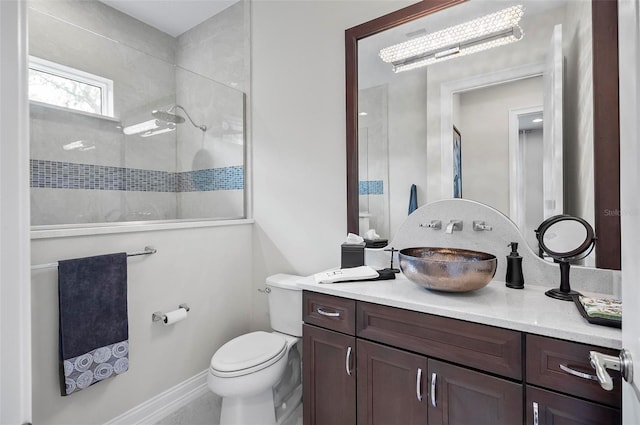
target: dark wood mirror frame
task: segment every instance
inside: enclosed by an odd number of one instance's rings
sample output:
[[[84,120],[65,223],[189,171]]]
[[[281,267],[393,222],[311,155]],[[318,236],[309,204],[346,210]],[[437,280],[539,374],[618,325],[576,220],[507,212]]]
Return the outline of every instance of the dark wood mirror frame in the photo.
[[[620,188],[619,110],[617,0],[592,0],[593,39],[594,155],[594,197],[596,244],[596,267],[619,270],[621,262],[620,203]],[[346,137],[347,159],[347,224],[349,232],[359,234],[358,205],[359,190],[358,177],[358,79],[357,44],[359,40],[413,20],[461,3],[467,0],[425,0],[346,30],[345,35],[346,73]]]

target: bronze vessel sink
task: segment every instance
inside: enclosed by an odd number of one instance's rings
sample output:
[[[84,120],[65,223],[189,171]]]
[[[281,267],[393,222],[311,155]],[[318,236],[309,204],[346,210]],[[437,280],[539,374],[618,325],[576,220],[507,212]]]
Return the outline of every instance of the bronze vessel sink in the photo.
[[[413,282],[428,289],[449,292],[463,292],[472,291],[484,287],[491,281],[495,274],[497,266],[497,258],[492,254],[476,251],[453,248],[416,247],[399,250],[399,259],[400,269],[407,278]]]

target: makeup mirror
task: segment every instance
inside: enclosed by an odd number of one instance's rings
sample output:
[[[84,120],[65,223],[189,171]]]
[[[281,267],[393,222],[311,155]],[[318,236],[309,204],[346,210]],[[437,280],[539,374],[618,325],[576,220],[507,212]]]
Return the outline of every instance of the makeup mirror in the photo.
[[[568,215],[557,215],[544,220],[535,232],[538,241],[541,256],[547,255],[559,264],[561,276],[559,288],[548,290],[545,294],[550,297],[566,301],[572,301],[573,297],[581,294],[570,289],[570,264],[583,259],[590,254],[595,245],[596,239],[593,229],[589,223],[581,218]]]

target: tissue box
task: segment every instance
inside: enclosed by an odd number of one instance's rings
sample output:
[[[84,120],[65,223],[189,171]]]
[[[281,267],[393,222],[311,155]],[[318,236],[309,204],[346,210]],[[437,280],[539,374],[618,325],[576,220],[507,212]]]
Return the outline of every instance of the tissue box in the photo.
[[[365,264],[364,259],[364,253],[365,243],[363,242],[358,244],[346,243],[341,244],[341,268],[350,268],[362,266]]]

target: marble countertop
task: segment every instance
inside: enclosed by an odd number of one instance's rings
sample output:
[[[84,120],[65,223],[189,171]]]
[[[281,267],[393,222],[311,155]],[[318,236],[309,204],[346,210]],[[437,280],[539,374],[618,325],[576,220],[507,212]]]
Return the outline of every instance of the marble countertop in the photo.
[[[327,284],[316,284],[313,276],[302,278],[297,283],[301,289],[416,311],[540,335],[616,349],[621,349],[621,329],[590,324],[582,317],[573,302],[556,300],[544,295],[548,287],[529,285],[520,290],[507,288],[503,282],[495,280],[484,288],[468,293],[446,293],[427,290],[413,283],[400,274],[395,280],[354,282]],[[584,292],[585,295],[598,295]]]

